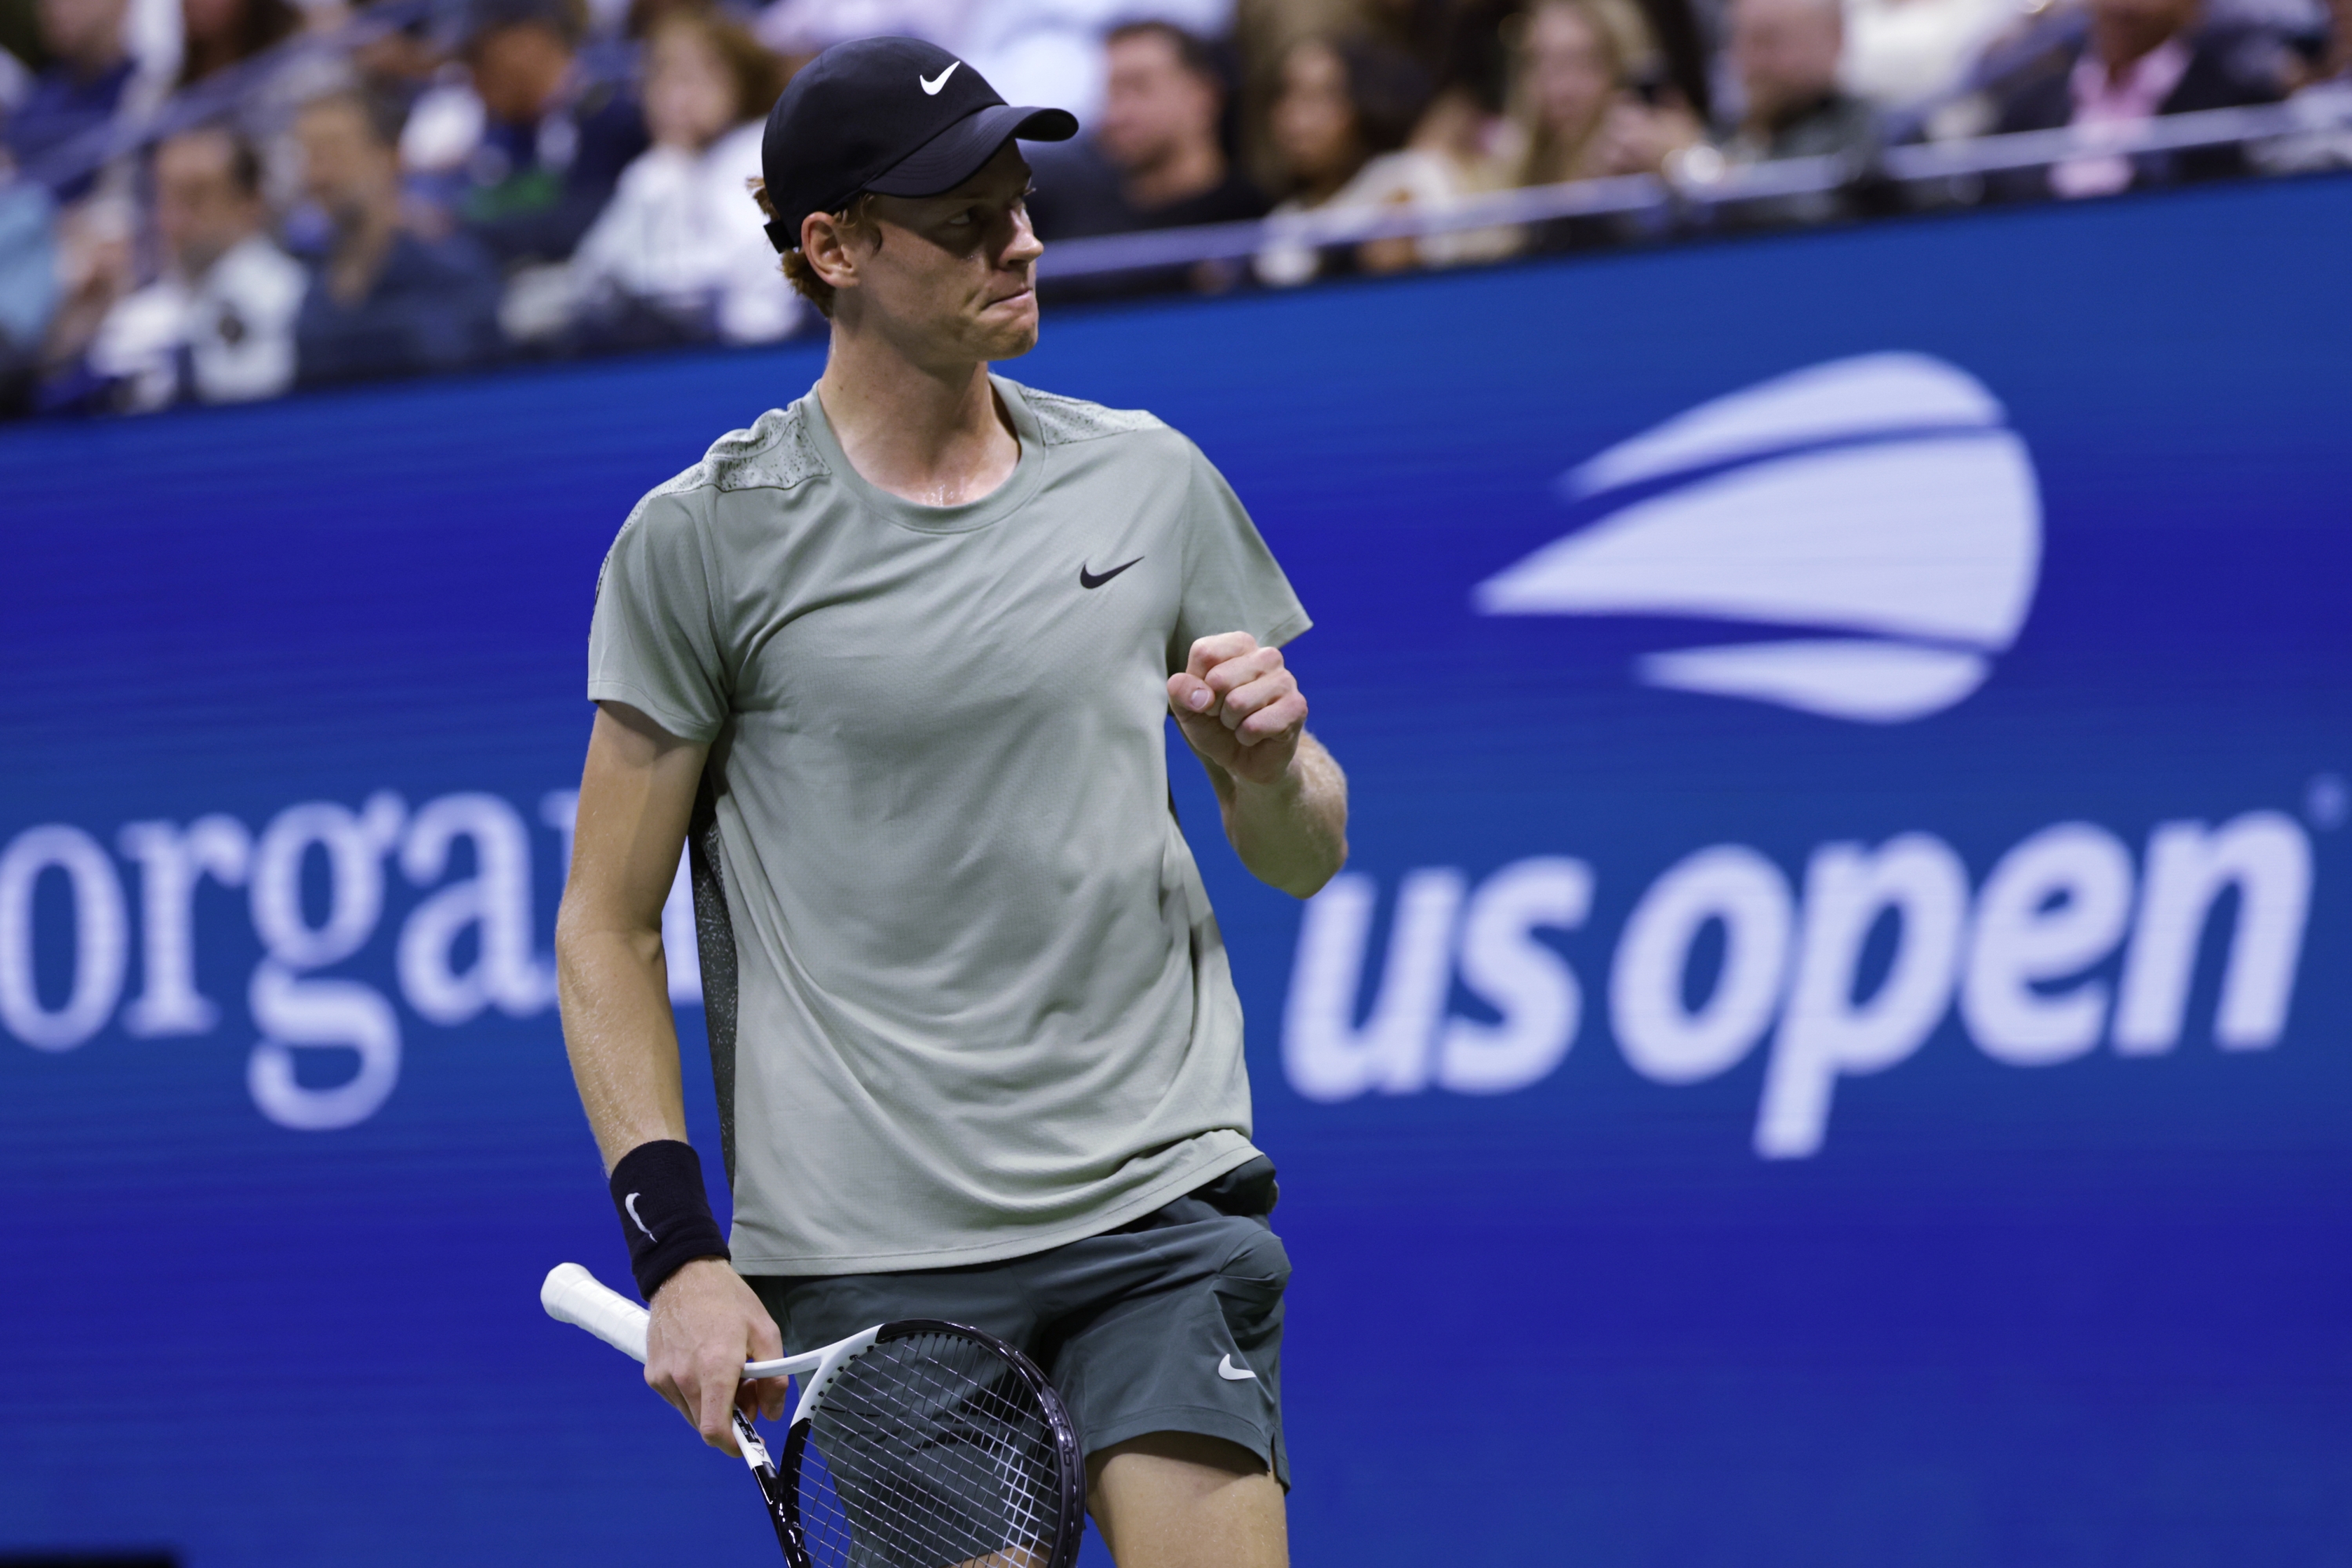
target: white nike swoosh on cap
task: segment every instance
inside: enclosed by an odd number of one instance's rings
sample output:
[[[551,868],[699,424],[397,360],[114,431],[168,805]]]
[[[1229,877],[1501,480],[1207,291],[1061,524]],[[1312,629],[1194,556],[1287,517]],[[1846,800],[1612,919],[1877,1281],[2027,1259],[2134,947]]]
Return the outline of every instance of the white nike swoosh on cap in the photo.
[[[1254,1371],[1235,1366],[1229,1353],[1221,1357],[1216,1370],[1220,1377],[1228,1381],[1254,1380],[1258,1376]]]
[[[936,79],[923,78],[919,72],[919,83],[926,95],[936,96],[961,63],[959,59],[950,64]]]

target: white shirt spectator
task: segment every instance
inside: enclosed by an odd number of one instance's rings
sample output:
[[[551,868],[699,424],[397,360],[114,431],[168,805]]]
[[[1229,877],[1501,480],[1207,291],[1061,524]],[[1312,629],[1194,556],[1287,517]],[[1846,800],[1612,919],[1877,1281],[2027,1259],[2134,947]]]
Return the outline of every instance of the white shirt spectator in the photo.
[[[1885,110],[1922,108],[1957,89],[1985,48],[2005,29],[2031,13],[2020,0],[1844,0],[1844,48],[1839,76],[1845,89]]]
[[[278,396],[291,385],[295,370],[294,325],[307,281],[303,268],[265,237],[255,234],[223,254],[199,280],[171,274],[120,300],[106,316],[88,356],[93,372],[122,382],[125,405],[131,411],[154,411],[186,397],[212,404]]]
[[[751,121],[724,134],[699,153],[674,146],[655,146],[625,169],[611,202],[584,237],[570,264],[574,292],[584,301],[616,293],[688,312],[708,306],[719,336],[731,343],[767,342],[785,336],[800,323],[802,304],[783,276],[746,181],[761,174],[761,121]]]

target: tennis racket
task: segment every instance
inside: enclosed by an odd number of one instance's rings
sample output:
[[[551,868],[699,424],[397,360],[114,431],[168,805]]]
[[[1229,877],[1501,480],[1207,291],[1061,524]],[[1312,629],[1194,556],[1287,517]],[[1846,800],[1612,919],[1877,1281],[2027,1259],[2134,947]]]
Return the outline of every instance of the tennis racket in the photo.
[[[1017,1349],[971,1328],[937,1320],[886,1322],[804,1354],[745,1364],[745,1379],[795,1377],[800,1390],[778,1461],[739,1405],[732,1426],[791,1568],[1073,1568],[1083,1531],[1084,1473],[1076,1427],[1041,1371]],[[602,1285],[582,1266],[566,1262],[546,1276],[541,1300],[551,1316],[583,1328],[642,1363],[646,1355],[647,1311]]]

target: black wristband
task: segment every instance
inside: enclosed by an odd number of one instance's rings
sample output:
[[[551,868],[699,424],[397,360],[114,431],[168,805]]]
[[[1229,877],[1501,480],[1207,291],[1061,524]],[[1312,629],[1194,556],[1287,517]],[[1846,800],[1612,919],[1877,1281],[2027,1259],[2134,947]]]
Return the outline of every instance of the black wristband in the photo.
[[[630,1151],[614,1168],[609,1185],[629,1247],[632,1270],[642,1297],[649,1301],[663,1282],[687,1262],[704,1258],[730,1258],[729,1247],[709,1207],[698,1157],[692,1146],[681,1142],[664,1140],[646,1142]]]

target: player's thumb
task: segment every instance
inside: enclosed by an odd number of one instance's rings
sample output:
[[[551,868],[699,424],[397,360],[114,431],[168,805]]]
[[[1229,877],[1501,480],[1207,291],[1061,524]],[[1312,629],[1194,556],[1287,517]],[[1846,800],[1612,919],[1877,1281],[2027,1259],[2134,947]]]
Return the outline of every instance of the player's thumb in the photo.
[[[1213,713],[1216,706],[1215,692],[1206,682],[1189,673],[1180,672],[1168,679],[1168,692],[1171,710],[1181,719],[1208,717]]]

